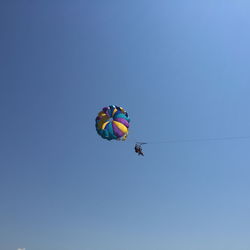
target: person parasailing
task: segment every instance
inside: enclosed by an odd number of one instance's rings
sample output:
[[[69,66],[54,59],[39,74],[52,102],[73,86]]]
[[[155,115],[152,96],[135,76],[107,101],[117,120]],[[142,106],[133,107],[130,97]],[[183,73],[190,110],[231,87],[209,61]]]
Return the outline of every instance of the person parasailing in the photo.
[[[144,155],[144,153],[143,153],[141,145],[142,145],[147,143],[136,143],[134,148],[136,153],[139,155],[145,156]]]

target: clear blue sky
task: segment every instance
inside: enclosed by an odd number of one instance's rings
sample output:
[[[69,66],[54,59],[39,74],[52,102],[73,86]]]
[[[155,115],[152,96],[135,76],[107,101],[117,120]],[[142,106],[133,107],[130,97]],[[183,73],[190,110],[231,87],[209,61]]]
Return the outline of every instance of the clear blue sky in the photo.
[[[133,151],[133,144],[136,139],[146,141],[250,135],[250,31],[250,4],[248,0],[175,1],[159,0],[122,1],[118,0],[97,1],[93,0],[52,1],[46,0],[24,1],[8,1],[2,0],[0,4],[0,239],[0,250],[11,250],[24,247],[28,250],[218,250],[250,250],[250,152],[250,140],[213,141],[194,143],[160,144],[149,144],[144,147],[145,157],[138,157]],[[111,104],[120,105],[127,110],[131,118],[131,132],[126,142],[107,142],[96,134],[94,122],[97,113],[102,107]]]

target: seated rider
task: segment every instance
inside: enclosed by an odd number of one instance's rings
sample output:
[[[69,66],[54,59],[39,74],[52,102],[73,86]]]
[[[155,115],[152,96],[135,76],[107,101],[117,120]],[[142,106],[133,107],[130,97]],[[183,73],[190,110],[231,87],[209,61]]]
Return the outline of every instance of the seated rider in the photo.
[[[136,144],[135,147],[135,152],[139,154],[137,155],[141,155],[144,156],[144,154],[143,154],[141,146]]]

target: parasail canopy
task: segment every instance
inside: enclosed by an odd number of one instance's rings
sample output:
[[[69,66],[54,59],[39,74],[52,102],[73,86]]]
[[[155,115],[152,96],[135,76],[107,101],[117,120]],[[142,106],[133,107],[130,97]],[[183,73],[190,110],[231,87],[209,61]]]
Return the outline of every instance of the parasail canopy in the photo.
[[[96,129],[98,134],[103,138],[109,140],[126,140],[128,133],[128,131],[130,119],[127,112],[121,107],[119,107],[115,105],[111,105],[103,108],[98,114],[95,121],[96,121]]]

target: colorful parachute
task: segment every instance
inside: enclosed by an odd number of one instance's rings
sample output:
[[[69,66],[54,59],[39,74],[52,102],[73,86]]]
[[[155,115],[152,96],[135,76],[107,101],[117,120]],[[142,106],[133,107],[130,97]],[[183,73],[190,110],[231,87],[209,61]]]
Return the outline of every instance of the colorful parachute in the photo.
[[[128,136],[128,131],[130,119],[127,112],[121,107],[115,106],[116,105],[111,105],[107,107],[104,107],[99,113],[95,120],[96,122],[96,129],[98,134],[103,138],[109,140],[114,140],[112,139],[121,140],[126,140],[127,134]]]

